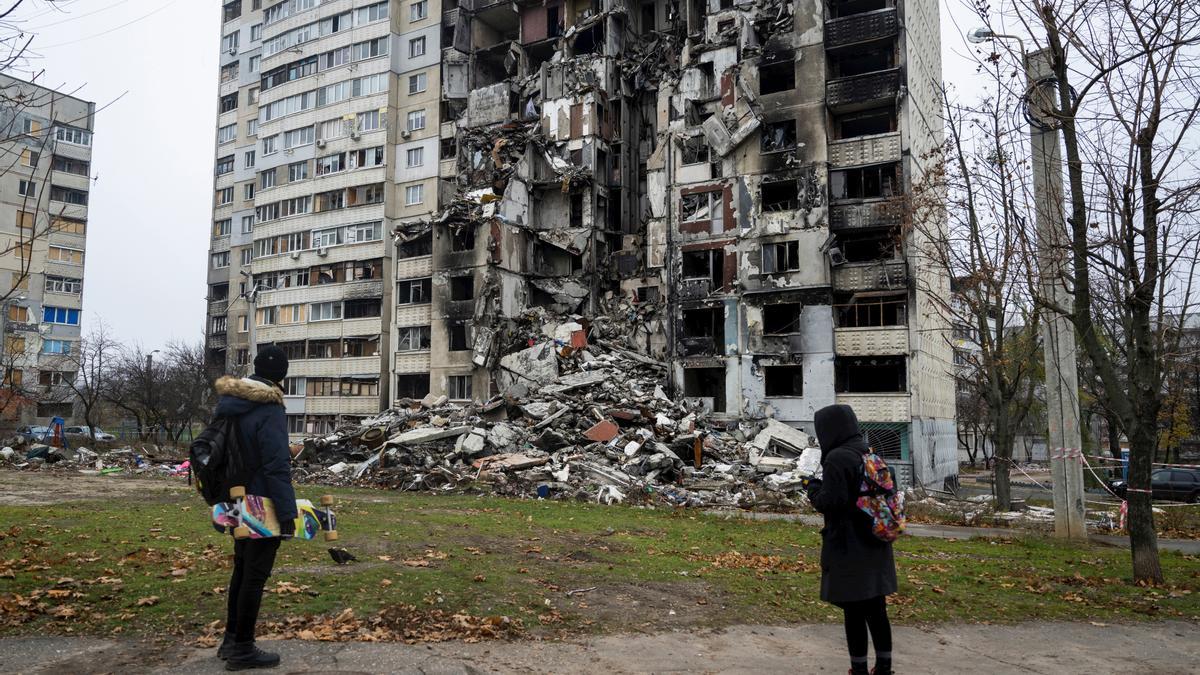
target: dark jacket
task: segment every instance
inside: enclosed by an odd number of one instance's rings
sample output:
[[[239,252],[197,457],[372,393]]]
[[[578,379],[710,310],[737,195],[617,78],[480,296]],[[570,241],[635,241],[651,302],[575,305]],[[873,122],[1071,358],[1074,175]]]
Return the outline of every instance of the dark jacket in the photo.
[[[267,380],[253,376],[241,379],[227,376],[216,381],[216,390],[220,397],[214,413],[218,416],[238,416],[241,447],[246,453],[246,465],[254,471],[248,487],[246,493],[271,498],[279,521],[292,520],[297,516],[294,491],[291,481],[291,465],[286,418],[281,390]]]
[[[853,602],[896,593],[897,585],[892,544],[877,539],[871,531],[871,519],[855,505],[862,482],[863,456],[868,450],[852,408],[845,405],[833,405],[821,409],[815,413],[815,430],[822,453],[823,480],[810,483],[807,493],[813,506],[824,515],[821,558],[822,575],[820,595],[822,600],[833,603]]]

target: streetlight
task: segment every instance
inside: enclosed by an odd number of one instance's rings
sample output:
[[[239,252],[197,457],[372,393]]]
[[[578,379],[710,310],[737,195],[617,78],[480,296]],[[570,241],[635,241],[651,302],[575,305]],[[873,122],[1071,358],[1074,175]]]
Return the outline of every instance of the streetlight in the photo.
[[[1047,117],[1047,111],[1041,101],[1033,100],[1043,88],[1058,86],[1048,49],[1028,53],[1020,37],[996,33],[988,27],[971,29],[966,38],[973,43],[1004,39],[1018,41],[1028,84],[1025,99],[1030,138],[1037,228],[1037,256],[1040,291],[1057,308],[1072,306],[1072,297],[1065,284],[1066,262],[1064,253],[1069,247],[1063,210],[1062,164],[1056,121]],[[1075,332],[1071,321],[1053,308],[1043,307],[1041,313],[1048,425],[1047,446],[1051,461],[1056,536],[1086,539],[1086,514],[1084,498]]]

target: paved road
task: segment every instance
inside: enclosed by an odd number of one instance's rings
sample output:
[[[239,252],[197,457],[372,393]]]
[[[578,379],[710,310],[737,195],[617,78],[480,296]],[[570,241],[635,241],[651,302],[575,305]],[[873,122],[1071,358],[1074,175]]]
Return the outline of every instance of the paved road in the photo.
[[[805,673],[836,674],[845,673],[844,638],[839,625],[803,625],[782,627],[739,626],[723,630],[614,636],[568,642],[448,643],[425,645],[366,643],[339,644],[291,641],[262,644],[285,657],[279,673],[376,673],[469,674],[498,672],[608,673],[691,672],[714,673]],[[897,673],[959,674],[963,673],[1059,675],[1137,673],[1141,675],[1200,673],[1200,625],[1185,623],[1112,625],[1030,623],[1013,626],[949,626],[938,628],[898,628],[895,632]],[[166,673],[184,675],[221,672],[214,649],[156,645],[76,638],[0,639],[0,673]]]

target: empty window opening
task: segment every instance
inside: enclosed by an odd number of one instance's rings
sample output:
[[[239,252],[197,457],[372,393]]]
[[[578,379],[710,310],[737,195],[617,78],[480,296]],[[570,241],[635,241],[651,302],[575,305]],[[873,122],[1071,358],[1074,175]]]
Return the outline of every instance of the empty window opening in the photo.
[[[682,265],[683,279],[688,280],[706,279],[711,282],[710,292],[723,286],[724,251],[720,249],[709,249],[697,251],[685,251],[682,255]]]
[[[473,276],[469,275],[461,276],[451,277],[450,282],[450,300],[455,301],[469,300],[474,297]]]
[[[399,305],[414,304],[427,304],[431,302],[431,278],[402,280],[397,283],[397,292],[396,303]]]
[[[644,287],[639,287],[636,292],[637,301],[640,303],[649,302],[657,302],[660,298],[659,288],[654,286],[648,286]]]
[[[829,7],[830,18],[838,18],[887,8],[892,6],[892,0],[830,0]]]
[[[725,370],[721,368],[686,368],[684,372],[684,396],[690,398],[711,399],[713,412],[725,412]]]
[[[533,268],[539,274],[546,276],[565,276],[582,269],[583,264],[582,255],[573,255],[568,252],[553,246],[538,242],[533,246]]]
[[[464,351],[470,349],[469,338],[469,330],[466,322],[459,322],[448,325],[449,341],[449,351]]]
[[[791,119],[782,121],[764,124],[760,133],[760,140],[761,152],[766,153],[783,151],[795,148],[797,143],[796,121]]]
[[[838,55],[830,60],[833,78],[850,77],[890,69],[895,66],[895,47],[893,43],[888,45],[870,48],[858,48]]]
[[[371,336],[369,337],[357,337],[345,338],[343,341],[343,356],[348,357],[370,357],[379,356],[379,336]]]
[[[341,340],[334,339],[328,340],[310,340],[308,343],[308,359],[341,358]]]
[[[445,138],[440,140],[440,157],[442,160],[455,158],[457,154],[457,146],[455,138]]]
[[[475,246],[475,236],[476,234],[474,225],[467,225],[465,226],[451,229],[451,250],[457,252],[474,250]]]
[[[841,139],[847,139],[861,136],[888,133],[896,131],[896,118],[894,109],[884,109],[835,117],[834,123],[836,138]]]
[[[344,312],[344,317],[348,319],[377,317],[381,316],[381,299],[358,299],[345,301]]]
[[[404,259],[431,255],[432,251],[432,234],[429,233],[399,244],[399,258]]]
[[[834,306],[837,327],[848,328],[890,326],[907,326],[907,301],[905,295],[892,293],[878,294],[863,293],[854,295],[846,302]]]
[[[764,212],[772,212],[796,210],[799,206],[799,183],[795,180],[764,182],[761,185],[760,201]]]
[[[716,354],[723,350],[724,340],[724,311],[721,307],[683,310],[683,321],[681,341],[686,355]]]
[[[420,351],[429,350],[431,346],[431,326],[410,326],[398,328],[397,351]]]
[[[709,220],[716,222],[723,221],[723,194],[719,191],[710,191],[683,195],[681,201],[681,214],[684,221],[689,222]]]
[[[584,206],[582,193],[576,193],[571,195],[570,210],[570,227],[577,228],[583,226],[583,220]]]
[[[717,32],[721,33],[734,28],[735,22],[733,19],[719,20],[717,26]],[[732,0],[721,0],[721,9],[726,9],[732,6]]]
[[[763,306],[763,334],[768,335],[783,335],[800,333],[801,303],[778,303]]]
[[[769,366],[764,368],[765,396],[770,397],[799,396],[803,395],[803,366],[789,365],[787,366]]]
[[[904,356],[892,357],[836,357],[835,362],[835,389],[837,393],[890,393],[906,391],[906,360]]]
[[[897,232],[885,232],[877,234],[851,238],[842,236],[839,240],[838,245],[844,257],[847,262],[867,262],[885,260],[893,260],[901,258],[901,248]]]
[[[831,200],[889,198],[895,195],[897,190],[897,164],[885,164],[830,172]]]
[[[430,382],[429,373],[423,374],[403,374],[397,376],[395,397],[399,399],[407,398],[410,399],[421,399],[430,393]]]
[[[641,30],[643,34],[654,31],[656,27],[655,18],[655,3],[651,2],[647,2],[642,5],[640,18]]]
[[[601,22],[589,29],[578,33],[573,46],[573,51],[575,56],[597,53],[601,50],[605,42],[604,22]]]
[[[795,89],[795,65],[794,60],[790,59],[769,63],[763,63],[759,65],[759,93],[764,95],[786,91]]]
[[[793,241],[762,244],[762,273],[766,274],[784,272],[796,271],[800,269],[798,257],[798,242]]]

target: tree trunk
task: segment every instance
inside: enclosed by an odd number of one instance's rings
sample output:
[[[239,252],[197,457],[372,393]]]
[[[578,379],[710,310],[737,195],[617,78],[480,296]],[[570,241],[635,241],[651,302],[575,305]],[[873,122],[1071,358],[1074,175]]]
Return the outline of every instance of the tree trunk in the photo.
[[[994,478],[996,505],[996,511],[1011,511],[1012,496],[1010,479],[1012,463],[1011,459],[1013,442],[1011,430],[1007,423],[1007,419],[1003,419],[996,427],[997,431],[993,434],[994,454],[995,459],[994,468]]]
[[[1121,460],[1120,431],[1117,421],[1116,416],[1110,412],[1106,412],[1105,415],[1107,429],[1108,443],[1110,453],[1113,459]]]
[[[1127,523],[1131,548],[1134,580],[1160,584],[1164,581],[1159,558],[1152,506],[1151,483],[1150,479],[1155,442],[1155,428],[1151,425],[1136,424],[1129,435],[1130,445],[1128,507]]]

